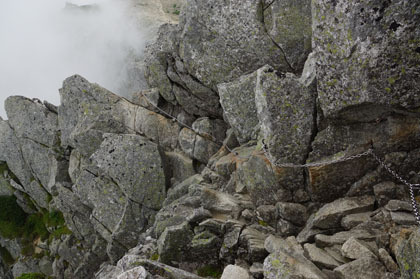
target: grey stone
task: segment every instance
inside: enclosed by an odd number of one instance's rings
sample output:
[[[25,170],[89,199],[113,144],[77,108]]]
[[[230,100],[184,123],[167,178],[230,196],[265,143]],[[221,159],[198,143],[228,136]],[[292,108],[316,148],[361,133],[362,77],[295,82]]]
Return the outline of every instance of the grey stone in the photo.
[[[269,236],[265,242],[265,248],[271,253],[264,261],[264,278],[274,279],[285,278],[283,279],[294,278],[301,278],[299,277],[315,279],[326,279],[326,275],[321,272],[316,266],[303,255],[304,251],[300,245],[296,241],[295,237],[290,237],[286,240],[278,239],[273,236]]]
[[[204,278],[178,268],[158,262],[144,259],[140,259],[135,263],[139,266],[142,266],[149,272],[153,274],[159,274],[165,277],[162,278],[170,278],[195,279],[204,279]]]
[[[352,260],[343,257],[341,250],[342,245],[333,245],[335,246],[327,247],[322,248],[332,257],[337,261],[342,264],[347,263]]]
[[[358,225],[364,222],[369,220],[371,215],[372,215],[372,212],[365,212],[361,213],[358,213],[352,214],[345,216],[341,219],[341,226],[346,229],[349,230]]]
[[[296,203],[277,202],[276,206],[277,212],[279,217],[283,218],[297,225],[302,226],[306,223],[307,217],[307,213],[306,209],[303,205]]]
[[[338,227],[343,216],[355,213],[358,213],[372,210],[374,206],[375,199],[371,196],[364,196],[360,197],[342,198],[331,203],[324,205],[316,214],[313,221],[313,225],[316,227],[326,229],[336,227]]]
[[[263,4],[264,16],[264,23],[270,36],[282,49],[291,67],[295,70],[299,70],[302,66],[311,50],[311,38],[312,34],[311,21],[311,2],[306,0],[304,1],[274,1],[270,6],[270,2]]]
[[[255,92],[257,72],[248,75],[244,75],[231,82],[218,84],[218,89],[220,97],[220,102],[223,108],[225,115],[237,138],[240,143],[245,143],[251,140],[256,140],[259,129],[259,121],[257,115],[257,110],[255,102]]]
[[[391,212],[391,217],[394,222],[399,225],[415,225],[416,223],[416,219],[413,213],[403,212]]]
[[[249,160],[241,163],[237,168],[238,181],[245,186],[250,196],[253,203],[257,206],[268,204],[274,204],[280,201],[291,201],[292,196],[291,195],[292,190],[301,187],[303,180],[302,173],[290,168],[273,168],[271,164],[267,161],[265,156],[257,153],[250,156]],[[238,154],[242,157],[246,157],[243,154]]]
[[[300,228],[288,221],[283,219],[279,219],[276,225],[277,230],[280,236],[284,237],[297,234]]]
[[[379,258],[389,272],[397,272],[398,270],[398,266],[393,259],[389,254],[384,248],[380,248],[378,252],[379,252]]]
[[[345,231],[339,232],[333,235],[329,235],[317,234],[315,237],[316,245],[319,247],[323,247],[337,245],[341,245],[345,242],[350,238],[353,237],[360,240],[368,240],[366,241],[374,240],[376,239],[376,235],[369,232],[365,230],[361,230],[356,228],[350,231]]]
[[[235,216],[239,215],[241,208],[238,201],[235,197],[228,194],[205,187],[202,191],[201,200],[203,207],[211,212],[215,212],[227,214],[231,214]]]
[[[140,136],[134,135],[125,135],[105,134],[105,138],[99,149],[91,157],[93,163],[98,167],[116,183],[128,198],[147,207],[155,210],[160,209],[166,194],[166,185],[163,164],[157,145]]]
[[[44,274],[48,276],[52,276],[53,274],[52,262],[51,261],[48,257],[42,257],[44,258],[40,259],[39,264],[40,271]]]
[[[168,160],[170,167],[171,171],[171,175],[175,182],[181,182],[190,177],[196,174],[193,163],[192,159],[186,156],[181,153],[175,152],[165,152],[165,159]]]
[[[236,259],[237,255],[236,254],[236,250],[238,249],[240,236],[244,225],[239,223],[238,221],[233,221],[235,222],[227,222],[226,225],[226,231],[221,249],[220,248],[219,258],[224,259],[228,262],[232,262]]]
[[[259,262],[263,260],[268,254],[264,246],[265,239],[267,238],[267,235],[256,230],[251,228],[246,228],[241,232],[240,239],[240,246],[247,250],[247,254],[245,256],[249,262]]]
[[[397,262],[400,268],[401,278],[410,278],[414,275],[419,276],[420,272],[419,273],[420,265],[418,259],[419,254],[420,256],[420,233],[416,228],[409,237],[408,239],[404,239],[396,245],[394,249]]]
[[[264,269],[263,271],[263,264],[261,263],[254,262],[251,266],[249,270],[249,273],[255,278],[263,278],[264,274],[263,276]]]
[[[227,10],[225,3],[199,1],[188,3],[185,8],[185,16],[180,23],[181,30],[180,43],[180,56],[188,72],[196,77],[207,86],[213,88],[219,83],[231,80],[247,72],[255,70],[264,65],[270,63],[275,67],[287,71],[293,70],[287,64],[282,52],[266,31],[261,21],[261,5],[253,1],[233,1]],[[280,35],[286,42],[289,37]],[[301,63],[297,68],[302,68],[303,62]],[[197,44],[198,37],[201,43]]]
[[[35,180],[34,180],[26,187],[26,191],[39,207],[41,207],[45,209],[48,209],[49,202],[50,200],[50,196],[46,190]]]
[[[7,165],[10,170],[19,180],[23,185],[27,185],[31,182],[32,175],[29,168],[24,160],[20,149],[18,140],[15,135],[8,122],[9,121],[0,120],[0,160],[7,163]]]
[[[334,269],[335,268],[341,265],[340,262],[339,262],[332,257],[325,251],[315,246],[314,244],[306,243],[304,246],[305,256],[314,263],[320,268]]]
[[[146,270],[142,266],[138,266],[131,269],[120,274],[117,278],[118,279],[147,279],[148,275]]]
[[[12,268],[13,278],[16,278],[20,276],[25,273],[39,273],[40,271],[38,264],[38,260],[31,258],[27,258],[29,259],[20,259],[14,264]]]
[[[58,144],[58,123],[57,114],[50,111],[42,104],[21,96],[11,96],[6,99],[5,104],[5,109],[8,116],[9,123],[18,138],[28,138],[40,144],[52,147]]]
[[[247,270],[242,267],[235,265],[229,265],[224,268],[223,273],[221,277],[221,279],[251,279],[251,278]]]
[[[357,1],[353,2],[343,1],[334,2],[334,6],[322,1],[316,1],[313,5],[313,44],[314,50],[320,53],[317,69],[319,98],[322,109],[327,117],[333,116],[352,107],[362,115],[368,111],[367,117],[375,118],[392,106],[413,109],[419,106],[420,95],[413,89],[419,87],[418,79],[413,78],[418,74],[418,55],[415,42],[420,32],[418,24],[419,12],[415,2],[402,6],[403,1],[397,1],[383,7],[374,2]],[[353,113],[351,119],[356,119],[361,115]]]
[[[193,238],[191,242],[190,250],[188,251],[194,262],[199,262],[204,261],[209,263],[218,261],[219,251],[221,247],[222,241],[219,237],[212,233],[208,231],[204,230],[203,232],[196,233]]]
[[[187,251],[189,250],[190,244],[193,238],[193,233],[190,227],[186,221],[180,225],[175,226],[167,227],[158,240],[158,248],[160,260],[162,263],[166,263],[179,262],[187,259],[189,256]]]
[[[384,278],[386,271],[385,267],[377,260],[373,258],[369,257],[363,257],[356,260],[340,266],[334,269],[334,273],[338,274],[339,278],[348,279],[352,278],[353,279],[357,278],[358,279],[379,279]]]
[[[390,200],[386,206],[384,208],[390,211],[406,211],[411,212],[412,210],[412,206],[409,201],[394,200]]]
[[[390,199],[396,198],[396,186],[393,182],[387,181],[388,182],[384,182],[374,185],[373,188],[375,196],[375,197],[378,203],[378,206],[381,207],[387,204]]]
[[[121,268],[107,264],[103,265],[102,265],[98,272],[95,275],[95,279],[113,279],[117,278],[118,275],[122,273],[122,272]]]
[[[365,245],[359,240],[358,240],[354,237],[350,237],[343,245],[341,250],[342,250],[343,257],[344,256],[351,259],[359,259],[363,257],[371,257],[377,259],[376,255]]]
[[[289,73],[280,78],[273,68],[267,67],[263,67],[257,71],[257,81],[255,99],[258,117],[260,123],[262,134],[268,147],[268,151],[274,160],[284,163],[302,163],[306,159],[314,127],[314,122],[315,98],[313,92],[308,88],[303,86],[299,81],[297,77]]]

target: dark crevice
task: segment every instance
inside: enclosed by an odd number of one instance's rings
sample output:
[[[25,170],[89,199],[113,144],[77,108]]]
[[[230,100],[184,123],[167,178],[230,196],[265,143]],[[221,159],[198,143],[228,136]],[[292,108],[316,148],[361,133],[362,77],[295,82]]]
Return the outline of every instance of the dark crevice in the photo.
[[[390,26],[389,29],[395,32],[401,25],[394,20]]]
[[[417,47],[415,50],[415,52],[420,53],[420,47]]]

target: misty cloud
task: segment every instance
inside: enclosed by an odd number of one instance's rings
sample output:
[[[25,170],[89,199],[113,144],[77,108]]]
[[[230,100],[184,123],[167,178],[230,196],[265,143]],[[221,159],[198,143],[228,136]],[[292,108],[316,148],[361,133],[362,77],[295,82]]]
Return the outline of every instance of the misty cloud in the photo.
[[[79,0],[70,2],[77,5],[96,4],[90,8],[78,8],[71,5],[66,6],[66,0],[0,0],[0,116],[5,117],[3,105],[5,99],[11,95],[18,95],[45,100],[57,105],[59,104],[59,95],[58,90],[65,78],[76,73],[82,75],[90,81],[98,83],[116,93],[125,96],[140,85],[134,84],[127,74],[133,66],[136,58],[140,57],[143,51],[145,42],[145,30],[135,17],[128,16],[129,5],[130,1],[113,0],[85,1]]]

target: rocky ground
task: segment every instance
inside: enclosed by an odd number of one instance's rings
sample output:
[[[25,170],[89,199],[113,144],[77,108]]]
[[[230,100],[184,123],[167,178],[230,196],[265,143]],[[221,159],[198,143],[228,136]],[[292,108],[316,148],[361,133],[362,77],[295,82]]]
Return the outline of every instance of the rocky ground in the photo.
[[[391,169],[412,183],[419,183],[420,134],[419,95],[420,53],[420,4],[415,1],[316,1],[188,0],[180,13],[179,24],[161,24],[155,42],[148,47],[145,55],[144,70],[149,89],[138,92],[129,101],[77,75],[66,78],[60,91],[61,103],[59,107],[18,96],[8,97],[5,106],[9,120],[0,120],[0,244],[1,248],[0,277],[5,278],[98,278],[186,279],[217,278],[227,279],[292,278],[328,279],[416,278],[420,276],[420,230],[413,211],[412,200],[419,199],[419,193],[391,175],[387,169]],[[320,163],[301,168],[293,168],[286,164]],[[163,1],[163,12],[174,4]],[[371,147],[383,164],[372,156]]]

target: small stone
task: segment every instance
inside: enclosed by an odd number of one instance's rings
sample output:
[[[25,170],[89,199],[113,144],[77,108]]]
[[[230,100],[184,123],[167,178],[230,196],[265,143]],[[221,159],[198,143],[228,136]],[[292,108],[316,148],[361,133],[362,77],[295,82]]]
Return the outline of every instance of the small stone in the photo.
[[[388,201],[392,199],[392,198],[396,198],[396,184],[390,181],[386,181],[375,185],[373,188],[375,197],[378,203],[379,207],[381,207],[388,203]]]
[[[223,271],[223,273],[221,279],[251,279],[250,275],[249,275],[248,271],[243,268],[239,266],[233,265],[227,265]]]
[[[394,222],[399,225],[415,225],[416,223],[416,219],[414,215],[415,214],[404,212],[391,212],[391,217]]]
[[[364,213],[360,213],[352,214],[348,215],[342,218],[341,222],[341,226],[347,230],[349,230],[358,225],[364,222],[369,220],[372,213],[373,212],[362,212]]]
[[[397,200],[390,200],[386,206],[384,208],[390,211],[406,211],[410,212],[412,211],[412,207],[411,203],[407,201]]]
[[[368,257],[377,258],[375,254],[360,241],[353,237],[350,237],[343,245],[341,249],[343,256],[344,256],[351,259],[357,259],[365,257]]]
[[[326,229],[336,227],[338,227],[343,216],[355,213],[358,213],[373,210],[375,199],[373,196],[363,196],[357,197],[343,198],[336,200],[323,206],[316,214],[313,221],[313,225],[316,227]]]
[[[305,254],[307,258],[316,264],[319,268],[323,268],[332,269],[337,267],[341,265],[339,262],[332,257],[325,251],[324,250],[317,247],[313,244],[306,243],[304,246]]]
[[[291,222],[296,225],[301,226],[302,226],[306,223],[307,217],[307,213],[306,209],[303,205],[296,203],[278,202],[276,205],[277,212],[280,217]]]
[[[363,279],[383,279],[385,275],[386,271],[385,267],[377,260],[371,257],[363,257],[348,263],[340,266],[334,269],[334,271],[340,278],[345,279],[356,279],[354,278]],[[357,277],[354,276],[357,274]]]

